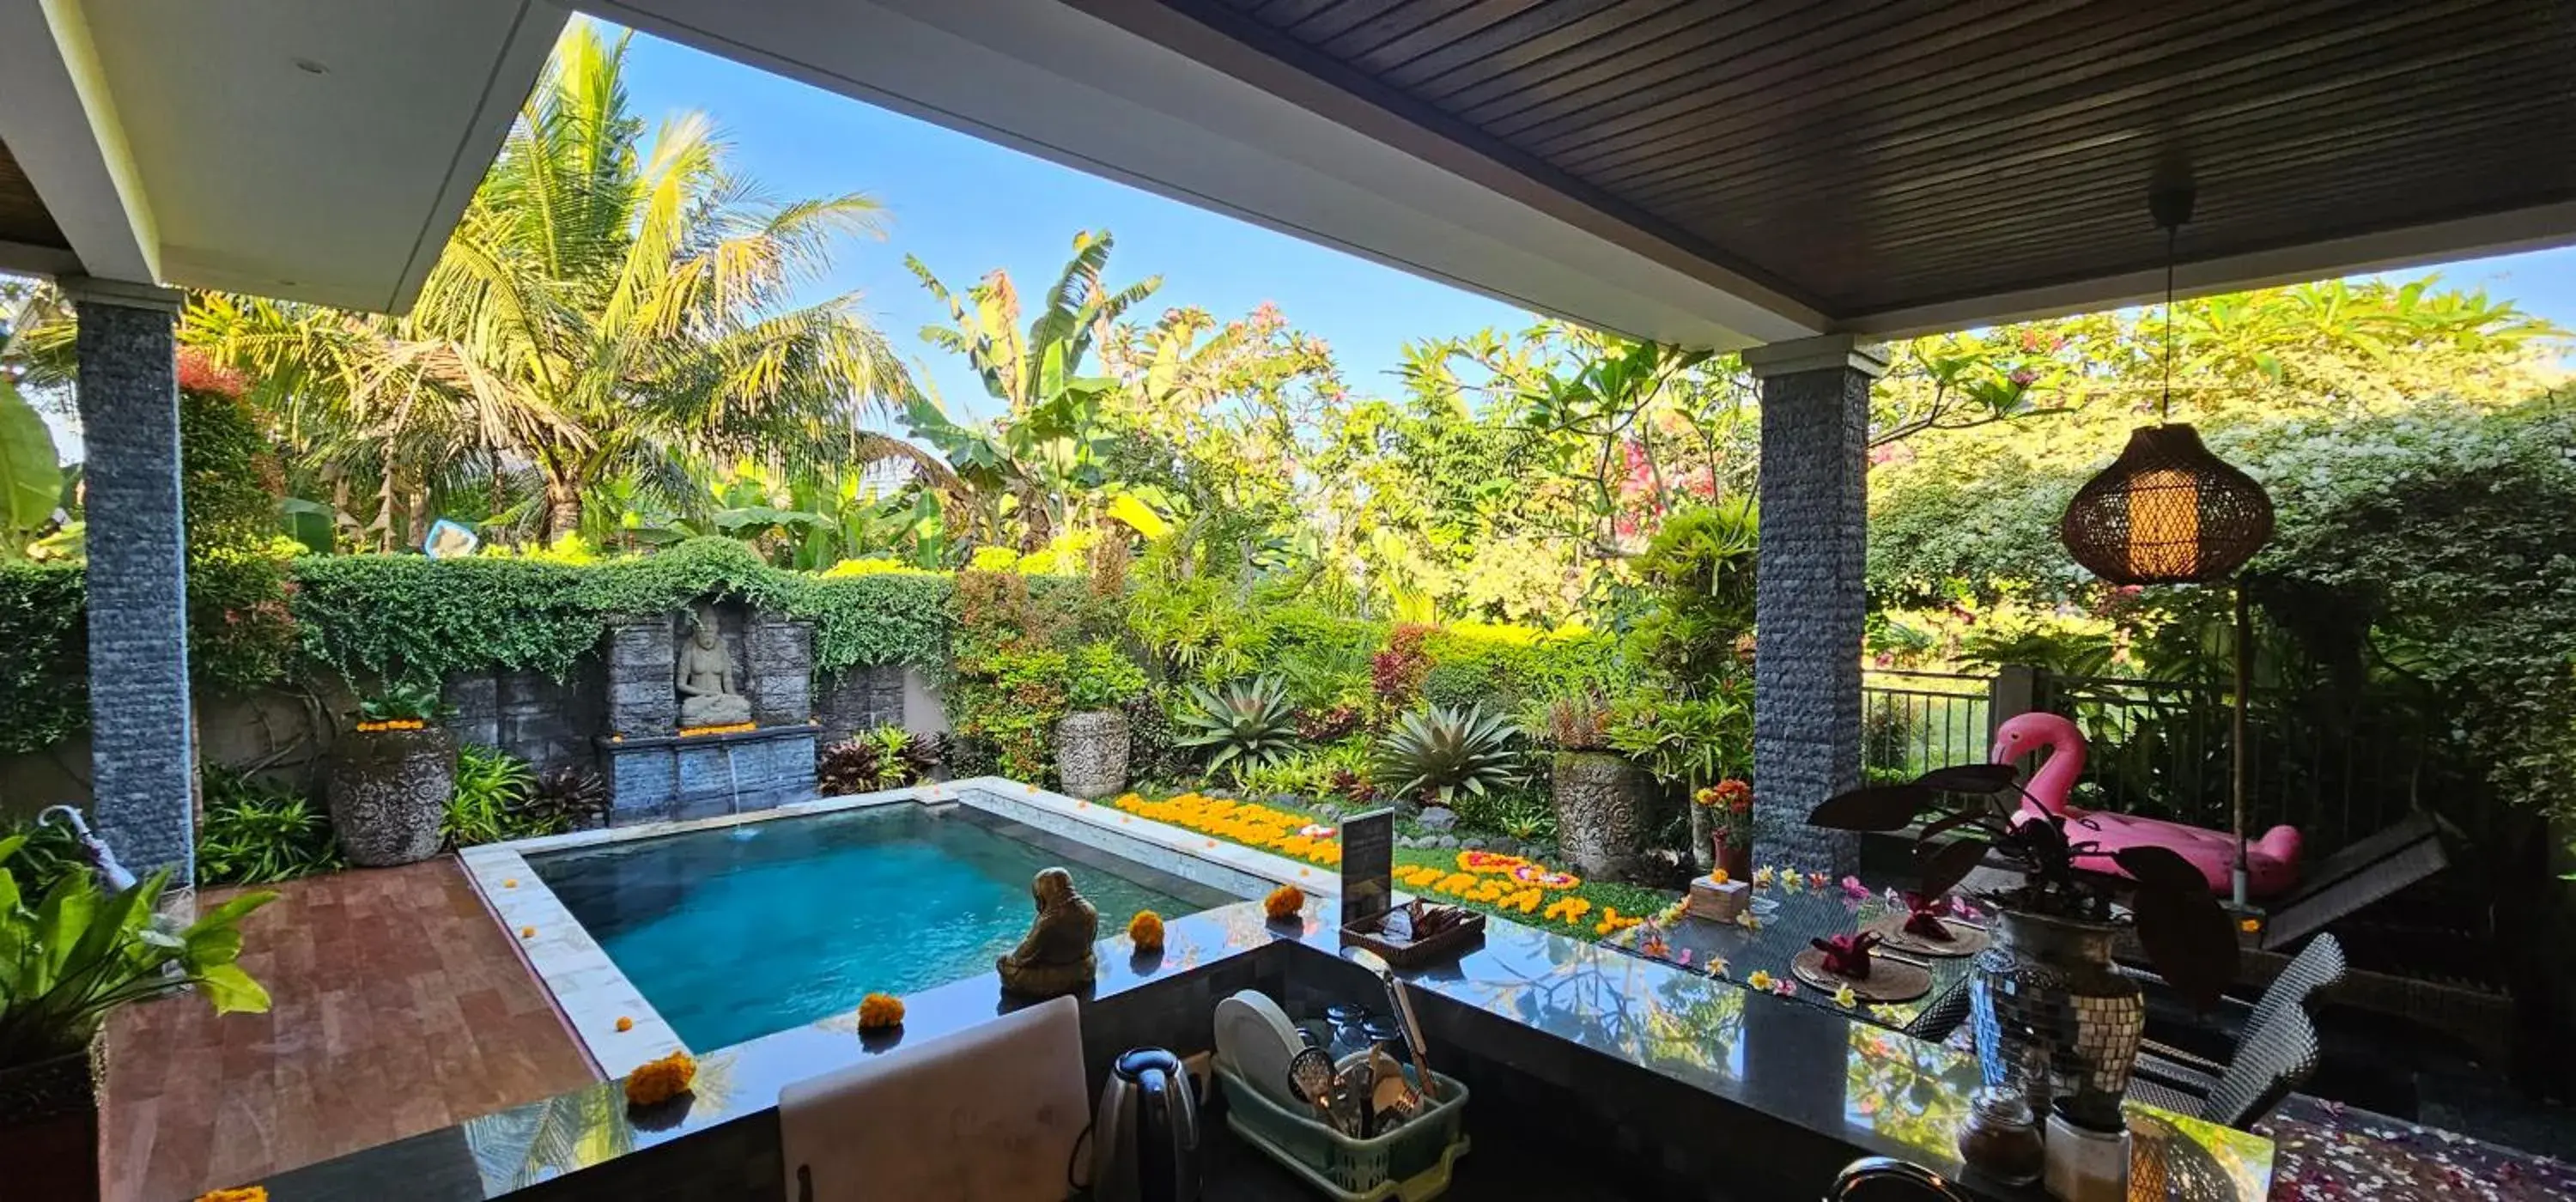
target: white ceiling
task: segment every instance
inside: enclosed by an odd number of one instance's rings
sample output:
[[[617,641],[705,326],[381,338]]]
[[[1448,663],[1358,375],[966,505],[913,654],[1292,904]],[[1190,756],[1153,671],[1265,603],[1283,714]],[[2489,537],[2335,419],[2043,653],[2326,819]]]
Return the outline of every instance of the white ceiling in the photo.
[[[33,69],[61,79],[41,114],[0,85],[0,133],[10,145],[64,145],[86,135],[100,171],[21,161],[50,212],[94,223],[101,209],[120,205],[127,234],[162,284],[234,290],[372,311],[407,307],[492,158],[568,15],[544,0],[0,0],[0,28],[23,31],[29,11],[41,8],[52,46],[13,37],[0,46],[0,74]],[[90,273],[131,279],[138,256],[118,253],[104,234],[61,221]],[[85,116],[88,130],[69,129],[66,110]]]

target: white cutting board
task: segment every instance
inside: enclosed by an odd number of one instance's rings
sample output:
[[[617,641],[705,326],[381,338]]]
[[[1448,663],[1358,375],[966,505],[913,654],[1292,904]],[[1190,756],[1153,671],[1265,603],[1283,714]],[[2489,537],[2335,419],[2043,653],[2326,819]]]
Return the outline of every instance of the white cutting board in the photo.
[[[786,1202],[802,1202],[804,1179],[811,1178],[811,1202],[1060,1202],[1068,1194],[1067,1165],[1089,1120],[1077,1002],[1060,997],[952,1035],[866,1059],[849,1068],[790,1084],[780,1091],[779,1108]]]

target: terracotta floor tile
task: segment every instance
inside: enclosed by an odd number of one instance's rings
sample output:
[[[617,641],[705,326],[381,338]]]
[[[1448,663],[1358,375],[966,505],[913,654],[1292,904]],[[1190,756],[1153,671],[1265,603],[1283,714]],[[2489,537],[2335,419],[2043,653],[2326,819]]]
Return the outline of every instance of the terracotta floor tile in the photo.
[[[484,909],[452,858],[402,868],[353,871],[277,886],[281,898],[246,922],[243,967],[272,991],[269,1015],[215,1017],[199,997],[182,996],[129,1008],[110,1024],[110,1070],[101,1113],[109,1202],[169,1202],[574,1089],[596,1076],[504,932]],[[215,889],[203,898],[208,905],[233,892]]]

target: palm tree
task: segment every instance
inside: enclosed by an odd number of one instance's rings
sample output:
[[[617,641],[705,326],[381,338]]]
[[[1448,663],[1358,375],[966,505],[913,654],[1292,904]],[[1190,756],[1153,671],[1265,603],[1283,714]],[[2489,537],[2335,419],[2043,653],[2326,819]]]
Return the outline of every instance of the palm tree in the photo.
[[[266,380],[288,435],[324,456],[374,473],[385,499],[377,520],[384,525],[396,493],[466,478],[485,481],[497,497],[504,476],[534,474],[548,538],[579,531],[592,489],[619,479],[685,504],[691,463],[748,460],[804,468],[849,465],[904,452],[903,444],[862,426],[911,390],[898,358],[859,312],[855,293],[791,307],[790,293],[823,274],[839,236],[879,233],[880,207],[862,194],[776,201],[725,166],[726,143],[704,113],[683,113],[664,122],[647,143],[621,83],[626,45],[579,21],[567,31],[409,315],[392,318],[209,294],[190,304],[181,336]]]

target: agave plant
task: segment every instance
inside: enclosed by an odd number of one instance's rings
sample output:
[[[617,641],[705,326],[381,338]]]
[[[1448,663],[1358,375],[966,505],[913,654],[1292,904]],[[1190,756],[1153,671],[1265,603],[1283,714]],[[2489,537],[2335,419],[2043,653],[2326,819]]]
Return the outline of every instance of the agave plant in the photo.
[[[1480,705],[1461,708],[1436,707],[1407,714],[1396,723],[1380,745],[1372,777],[1395,796],[1423,795],[1446,806],[1461,791],[1479,796],[1512,783],[1519,776],[1519,755],[1513,744],[1514,728],[1506,718],[1486,712]]]
[[[1202,685],[1192,691],[1190,707],[1175,717],[1183,732],[1174,742],[1183,747],[1212,748],[1205,768],[1211,774],[1227,768],[1239,777],[1245,771],[1266,767],[1290,757],[1299,745],[1295,711],[1281,682],[1266,676],[1247,682],[1235,682],[1219,690]]]

